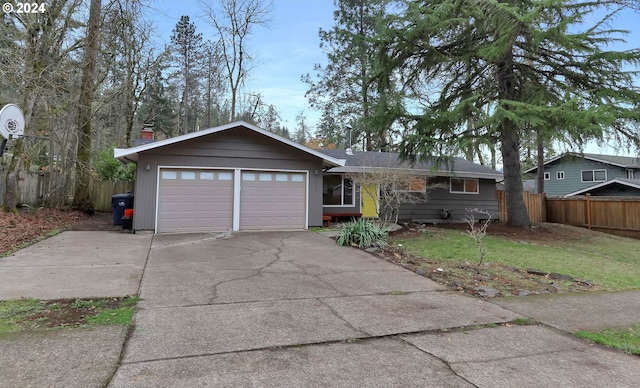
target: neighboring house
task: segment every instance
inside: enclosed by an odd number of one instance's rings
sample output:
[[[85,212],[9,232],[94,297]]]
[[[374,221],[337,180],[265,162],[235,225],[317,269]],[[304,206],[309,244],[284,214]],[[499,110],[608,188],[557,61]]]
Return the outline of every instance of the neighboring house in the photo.
[[[594,154],[565,153],[544,163],[544,192],[549,196],[568,196],[589,194],[603,196],[631,196],[640,195],[640,159],[635,157]],[[536,174],[537,166],[525,171],[525,174]]]
[[[314,150],[245,122],[237,122],[126,149],[114,149],[114,156],[123,163],[137,163],[133,226],[134,230],[152,230],[158,233],[235,231],[248,230],[304,229],[322,224],[324,214],[369,212],[368,216],[376,216],[376,204],[372,202],[373,210],[362,209],[361,190],[344,176],[350,172],[393,166],[407,171],[407,166],[399,164],[396,154],[385,153],[359,152],[349,155],[342,151]],[[477,207],[495,214],[498,210],[494,183],[503,176],[496,171],[456,158],[450,169],[445,167],[436,169],[428,164],[417,164],[409,169],[430,178],[429,185],[434,181],[448,185],[446,189],[438,189],[430,193],[428,202],[401,208],[401,219],[423,221],[440,219],[443,209],[452,209],[455,218],[464,217],[464,209]],[[427,186],[412,183],[408,190],[418,190]],[[368,163],[377,160],[378,164]]]

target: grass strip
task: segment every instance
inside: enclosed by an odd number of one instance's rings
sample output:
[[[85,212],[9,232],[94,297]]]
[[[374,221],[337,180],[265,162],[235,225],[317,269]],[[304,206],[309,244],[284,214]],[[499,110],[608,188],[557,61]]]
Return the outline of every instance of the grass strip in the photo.
[[[614,349],[620,350],[628,354],[636,355],[640,356],[640,324],[625,328],[617,329],[606,329],[597,332],[579,331],[574,333],[577,337],[589,340],[596,343],[601,344]]]

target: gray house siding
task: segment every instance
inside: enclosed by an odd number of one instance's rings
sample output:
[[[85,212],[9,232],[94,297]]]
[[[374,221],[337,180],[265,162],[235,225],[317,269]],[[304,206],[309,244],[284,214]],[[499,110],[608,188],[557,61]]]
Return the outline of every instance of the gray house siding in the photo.
[[[413,204],[401,204],[399,211],[399,220],[405,221],[426,222],[443,222],[442,215],[443,209],[447,209],[452,211],[451,222],[462,222],[466,216],[472,213],[466,210],[476,208],[490,213],[493,219],[497,220],[499,210],[496,192],[496,185],[495,180],[487,180],[479,179],[479,194],[460,194],[450,193],[448,188],[437,188],[428,192],[428,198],[425,202]],[[449,178],[443,177],[429,180],[429,184],[441,184],[449,186]],[[475,218],[480,219],[484,217],[476,212]]]
[[[544,181],[544,192],[549,196],[560,196],[586,188],[598,183],[592,181],[582,182],[582,171],[589,170],[607,170],[606,180],[610,180],[616,178],[626,178],[626,169],[624,168],[568,155],[553,162],[546,165],[544,171],[550,174],[550,179]],[[564,179],[558,179],[557,172],[564,172]]]
[[[137,171],[135,203],[134,230],[153,230],[155,226],[156,198],[158,166],[165,166],[221,168],[230,168],[280,170],[300,170],[309,172],[308,226],[322,226],[322,160],[275,140],[243,128],[238,128],[142,152],[139,155]]]

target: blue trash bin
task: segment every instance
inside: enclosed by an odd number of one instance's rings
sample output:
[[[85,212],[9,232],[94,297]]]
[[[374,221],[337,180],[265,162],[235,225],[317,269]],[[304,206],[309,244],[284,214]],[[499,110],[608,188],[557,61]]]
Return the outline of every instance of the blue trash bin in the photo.
[[[125,193],[123,194],[117,194],[112,196],[113,220],[113,225],[122,225],[123,223],[122,219],[124,215],[124,209],[133,209],[134,198],[133,194],[129,193]]]

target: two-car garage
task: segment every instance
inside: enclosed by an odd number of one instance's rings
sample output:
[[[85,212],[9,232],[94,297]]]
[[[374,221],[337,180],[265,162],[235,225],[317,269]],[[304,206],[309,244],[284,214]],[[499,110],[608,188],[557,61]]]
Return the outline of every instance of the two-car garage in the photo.
[[[209,231],[214,232],[237,230],[303,229],[308,226],[307,213],[307,171],[278,171],[260,170],[160,167],[158,175],[158,187],[156,233],[176,233]]]
[[[244,122],[237,122],[161,140],[153,140],[131,148],[114,150],[114,156],[124,163],[137,164],[136,174],[133,229],[137,231],[152,231],[156,233],[187,233],[265,230],[297,230],[322,225],[323,170],[344,165],[344,160],[337,159],[266,130]]]

